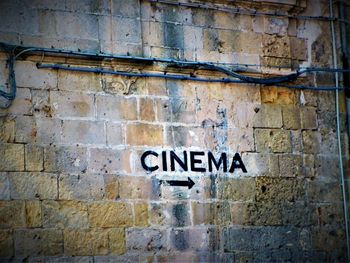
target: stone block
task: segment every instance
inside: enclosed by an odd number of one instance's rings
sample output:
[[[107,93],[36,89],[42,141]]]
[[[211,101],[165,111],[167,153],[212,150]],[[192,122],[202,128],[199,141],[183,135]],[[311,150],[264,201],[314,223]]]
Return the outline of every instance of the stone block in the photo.
[[[201,27],[189,26],[185,26],[183,27],[184,33],[184,49],[187,50],[195,51],[198,50],[203,49],[203,30]]]
[[[218,192],[218,198],[223,200],[242,201],[251,201],[254,199],[255,193],[255,181],[253,178],[241,179],[235,179],[223,178],[218,180],[218,186],[217,184]]]
[[[64,229],[64,253],[67,255],[74,256],[101,255],[105,255],[109,253],[109,239],[108,230],[98,229]]]
[[[336,112],[332,110],[327,110],[320,108],[318,108],[317,111],[317,126],[321,129],[334,129],[336,126]]]
[[[53,19],[55,19],[57,36],[61,38],[76,38],[79,34],[79,38],[84,39],[94,40],[98,40],[98,21],[97,16],[88,14],[81,13],[65,12],[55,12]],[[67,27],[67,25],[68,24],[71,26]]]
[[[276,203],[277,202],[286,202],[284,201],[294,202],[299,200],[303,200],[305,196],[305,192],[304,187],[305,183],[304,180],[300,180],[299,178],[283,178],[261,177],[256,177],[256,201],[263,202],[267,201]]]
[[[326,228],[322,227],[316,227],[312,229],[311,233],[311,237],[314,248],[316,249],[325,251],[330,252],[338,250],[341,250],[344,244],[344,230],[341,228],[336,228],[330,227]],[[327,244],[326,246],[324,245]]]
[[[57,89],[57,72],[49,69],[37,69],[36,64],[33,62],[26,61],[22,61],[16,64],[16,82],[17,86],[22,87],[29,87],[37,89]]]
[[[106,124],[106,128],[107,144],[109,146],[120,145],[124,144],[124,130],[122,124],[116,123],[107,122]]]
[[[149,221],[152,226],[157,226],[170,225],[170,215],[167,210],[167,207],[165,203],[150,203]]]
[[[115,200],[119,198],[119,186],[118,175],[106,174],[103,176],[104,181],[105,197],[106,199],[111,200]]]
[[[282,110],[283,124],[283,128],[285,129],[289,129],[296,130],[300,129],[301,123],[300,116],[300,112],[298,108],[294,107],[283,107]]]
[[[154,46],[160,46],[164,45],[164,38],[165,38],[164,34],[163,23],[161,23],[154,21],[143,21],[142,24],[142,29],[143,27],[142,34],[142,40],[144,44]]]
[[[141,43],[141,23],[138,19],[132,18],[118,17],[114,17],[113,21],[112,22],[113,27],[112,30],[112,36],[114,40],[122,42],[133,43]]]
[[[250,176],[254,177],[259,176],[266,176],[275,177],[279,176],[279,171],[278,158],[277,156],[273,154],[255,153],[246,153],[242,154],[242,159],[245,165],[247,170],[247,174],[243,173],[244,172],[239,172],[238,175],[243,176]]]
[[[63,238],[62,231],[58,230],[50,229],[33,229],[31,230],[15,230],[14,235],[14,239],[15,253],[17,256],[21,256],[25,257],[30,256],[44,256],[63,255]]]
[[[125,230],[121,228],[118,228],[114,229],[110,229],[108,232],[109,249],[109,253],[112,255],[117,255],[124,254],[126,249],[125,244]]]
[[[91,118],[95,116],[94,101],[94,96],[91,94],[87,94],[75,92],[67,91],[50,91],[50,99],[52,111],[52,115],[56,117],[62,117],[60,118],[71,117],[91,117]]]
[[[196,101],[191,99],[185,99],[187,100],[181,99],[171,99],[170,101],[171,113],[171,120],[172,122],[185,123],[192,124],[196,122]]]
[[[291,152],[292,148],[291,141],[291,135],[290,131],[285,130],[281,130],[275,129],[276,130],[260,129],[255,129],[255,138],[256,148],[257,152],[266,152],[283,153],[287,153]]]
[[[126,231],[126,246],[128,251],[158,251],[166,248],[166,234],[164,230],[153,229],[149,228],[145,229],[139,228],[128,228]]]
[[[170,225],[178,227],[186,226],[190,225],[190,215],[189,211],[190,209],[187,203],[174,203],[167,207],[169,208],[167,209],[170,215]]]
[[[210,130],[207,131],[202,128],[195,127],[177,126],[167,126],[166,129],[167,144],[176,147],[185,147],[189,145],[193,147],[200,147],[204,145],[210,149],[213,149],[217,144],[215,140],[213,132]]]
[[[104,75],[106,76],[102,76],[102,81],[101,79],[102,87],[102,88],[105,93],[117,95],[129,95],[135,93],[134,90],[134,85],[137,81],[137,77],[129,77],[114,75]],[[121,42],[120,45],[122,45]]]
[[[142,145],[155,146],[159,146],[163,145],[163,126],[159,125],[154,125],[139,123],[134,123],[132,124],[128,124],[126,128],[126,143],[130,145],[134,145],[137,146]]]
[[[165,36],[164,41],[164,46],[172,48],[183,49],[184,47],[184,33],[183,26],[179,24],[175,25],[175,24],[168,23],[164,23],[163,25],[164,35]]]
[[[170,226],[181,227],[190,225],[190,209],[188,204],[180,201],[176,203],[175,202],[163,203],[151,203],[150,212],[150,216],[149,220],[151,225],[156,226]]]
[[[310,107],[305,107],[301,108],[301,128],[304,129],[317,129],[317,121],[316,108]]]
[[[64,174],[60,174],[58,182],[59,184],[59,200],[101,200],[105,195],[105,190],[104,179],[101,174],[92,174],[89,173],[80,175]]]
[[[244,128],[253,128],[257,113],[260,109],[260,105],[255,103],[237,102],[232,107],[228,112],[228,123],[229,127]]]
[[[15,136],[15,120],[14,118],[4,117],[0,117],[0,141],[6,143],[10,143],[14,142]]]
[[[74,72],[59,70],[58,73],[58,87],[60,90],[67,91],[79,92],[80,91],[93,92],[97,92],[102,90],[101,86],[101,82],[100,75],[96,74],[80,72]]]
[[[270,202],[261,202],[251,203],[247,204],[243,213],[244,219],[243,217],[243,221],[246,225],[265,226],[272,226],[281,225],[283,218],[281,210],[283,209],[283,204],[276,202]]]
[[[288,36],[290,36],[295,37],[297,34],[297,20],[295,19],[289,19],[287,34],[288,32]]]
[[[58,195],[57,188],[57,175],[50,173],[30,172],[21,173],[15,172],[17,173],[9,173],[10,191],[12,199],[57,199]]]
[[[310,154],[314,153],[318,153],[318,152],[320,148],[321,140],[321,136],[319,132],[315,131],[308,130],[304,130],[303,132],[302,130],[302,134],[303,152],[306,153],[310,153]]]
[[[39,143],[43,144],[47,144],[60,143],[61,141],[61,120],[57,119],[47,118],[36,118],[35,121],[36,122],[34,131],[36,135],[36,141]]]
[[[308,52],[307,41],[308,40],[299,38],[293,37],[291,37],[290,40],[291,55],[292,59],[295,59],[301,61],[306,61],[308,58]]]
[[[261,87],[260,91],[261,95],[261,101],[264,103],[268,103],[282,105],[292,105],[296,104],[297,98],[296,100],[296,95],[294,90],[285,88],[277,87],[272,87],[274,86],[270,87]]]
[[[291,130],[291,136],[292,152],[294,153],[298,153],[302,152],[303,147],[302,144],[302,134],[300,130]]]
[[[82,172],[86,171],[87,167],[87,157],[86,148],[78,147],[58,147],[52,146],[44,149],[44,165],[45,171],[50,172],[64,172],[73,173]]]
[[[62,142],[68,144],[100,144],[105,145],[106,143],[105,127],[103,122],[82,121],[76,120],[64,120],[62,124]]]
[[[215,228],[199,227],[201,228],[195,227],[197,228],[185,229],[178,229],[180,228],[171,229],[169,237],[170,245],[170,250],[181,251],[214,251],[218,249],[219,245],[219,237],[218,232]]]
[[[302,177],[304,176],[303,169],[303,160],[302,155],[288,154],[283,154],[285,155],[280,155],[278,156],[280,171],[280,175],[283,177]]]
[[[13,242],[13,238],[12,231],[10,230],[0,230],[0,257],[12,257],[14,254]]]
[[[265,17],[264,22],[264,32],[270,35],[274,35],[283,36],[287,34],[288,24],[289,20],[286,18],[269,17]]]
[[[146,121],[155,121],[156,115],[155,109],[155,104],[153,100],[151,99],[144,98],[140,98],[139,104],[140,106],[140,112],[139,110],[140,115],[140,119]]]
[[[314,155],[310,154],[304,154],[303,157],[303,172],[306,178],[307,177],[313,178],[315,175],[315,160]]]
[[[42,205],[42,209],[43,227],[46,228],[63,229],[67,228],[71,229],[88,228],[89,225],[88,220],[88,213],[87,204],[82,202],[76,201],[56,201],[46,200],[48,201],[43,201]]]
[[[260,57],[261,65],[264,67],[290,68],[292,67],[292,60],[289,58],[271,57]]]
[[[65,6],[65,10],[72,12],[80,12],[90,14],[105,14],[111,12],[109,4],[108,6],[108,1],[100,1],[96,2],[93,0],[90,0],[86,1],[82,1],[84,2],[78,1],[69,1]]]
[[[155,99],[155,104],[156,116],[156,120],[160,122],[170,122],[171,120],[171,111],[170,100],[166,99]]]
[[[120,198],[125,199],[139,199],[148,200],[151,196],[151,182],[148,178],[144,177],[124,176],[122,176],[118,178],[119,184],[119,194]]]
[[[344,222],[343,209],[341,204],[337,204],[321,204],[315,205],[314,209],[312,210],[311,219],[313,224],[321,227],[324,226],[330,226],[342,228]]]
[[[337,200],[341,200],[341,193],[340,186],[338,182],[326,182],[318,180],[316,181],[317,180],[308,182],[307,189],[306,188],[308,195],[309,202],[319,203],[323,202],[327,202],[334,203],[336,199]]]
[[[312,209],[308,203],[304,202],[292,202],[288,203],[282,203],[280,204],[280,208],[282,219],[282,224],[284,225],[303,226],[308,226],[312,223],[311,219]],[[308,235],[304,232],[307,232],[305,228],[300,232],[300,235],[301,239],[300,243],[303,248],[304,249],[308,248],[311,245],[308,239]]]
[[[233,252],[238,250],[251,251],[261,251],[265,249],[272,250],[272,249],[293,248],[300,249],[298,233],[297,229],[292,227],[242,227],[235,227],[228,227],[223,230],[224,244],[224,250]]]
[[[204,29],[203,32],[204,50],[213,51],[220,53],[226,54],[231,52],[235,52],[239,53],[241,52],[249,54],[261,54],[262,51],[261,46],[261,34],[249,31],[232,30],[228,30],[218,29],[208,28],[210,29]],[[248,26],[248,23],[244,24]]]
[[[117,255],[99,256],[94,256],[93,258],[95,263],[104,263],[109,262],[107,263],[120,262],[129,262],[127,263],[137,262],[140,260],[141,256],[136,254],[131,254],[127,253],[122,255]]]
[[[9,200],[10,198],[10,187],[8,178],[8,174],[5,172],[0,172],[0,200]]]
[[[256,115],[254,117],[253,124],[254,128],[281,128],[283,124],[282,119],[282,115],[281,106],[269,105],[263,104],[265,105],[261,105],[261,107],[256,109],[257,111]]]
[[[24,171],[24,145],[22,144],[0,144],[0,156],[2,156],[2,160],[0,163],[0,171]]]
[[[251,152],[255,150],[254,144],[254,140],[253,129],[251,128],[244,129],[238,128],[233,128],[228,130],[227,139],[229,147],[232,152]]]
[[[90,156],[88,170],[95,173],[103,173],[107,174],[124,172],[129,173],[131,172],[130,163],[130,154],[131,154],[129,150],[117,150],[106,148],[90,148]]]
[[[31,144],[26,144],[25,147],[25,163],[26,161],[25,167],[26,171],[43,171],[44,162],[44,158],[43,153],[44,155],[44,151],[43,147],[38,146]]]
[[[137,104],[135,98],[126,98],[114,96],[104,96],[96,96],[97,117],[100,119],[117,120],[137,120]]]
[[[22,228],[26,226],[25,208],[25,204],[24,201],[0,201],[0,228]]]
[[[89,214],[89,221],[91,227],[118,227],[133,226],[133,217],[132,208],[130,204],[126,203],[113,202],[109,202],[102,202],[104,203],[99,202],[91,203],[88,208]]]
[[[274,57],[283,58],[291,58],[290,44],[290,40],[289,37],[283,36],[285,37],[281,37],[273,35],[269,35],[265,34],[264,36],[263,34],[263,52],[264,56]]]
[[[135,203],[133,209],[134,207],[134,225],[137,226],[142,227],[146,227],[149,225],[148,220],[148,203],[144,202],[140,203]]]
[[[113,0],[113,9],[112,11],[114,15],[129,17],[137,18],[140,14],[139,11],[140,7],[140,3],[136,0],[132,0],[127,3],[121,0]]]
[[[17,116],[15,120],[15,141],[18,142],[32,142],[36,141],[36,136],[37,132],[36,127],[36,123],[34,118],[30,116]]]
[[[300,92],[299,101],[300,105],[304,106],[308,106],[317,107],[318,103],[318,95],[317,91],[311,90],[301,90]]]
[[[235,225],[244,225],[249,224],[247,223],[252,221],[249,218],[250,215],[248,207],[252,205],[249,203],[236,202],[230,204],[231,220],[232,224]]]
[[[26,199],[25,203],[26,217],[26,223],[28,228],[37,228],[42,226],[42,213],[41,202],[39,201],[27,201]]]
[[[263,33],[264,31],[264,17],[260,16],[255,16],[254,18],[253,16],[252,23],[252,27],[254,32],[257,33]]]
[[[314,159],[315,165],[315,176],[320,179],[322,178],[325,181],[338,181],[339,179],[339,160],[337,156],[325,155],[315,155],[315,161]]]

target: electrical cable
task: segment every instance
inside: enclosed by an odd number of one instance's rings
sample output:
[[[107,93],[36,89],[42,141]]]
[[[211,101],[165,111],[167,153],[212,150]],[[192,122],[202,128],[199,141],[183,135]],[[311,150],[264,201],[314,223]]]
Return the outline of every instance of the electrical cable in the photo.
[[[7,66],[9,71],[8,86],[10,87],[10,91],[8,92],[1,90],[0,91],[0,96],[1,96],[7,100],[10,101],[5,105],[0,105],[0,108],[7,108],[11,105],[11,101],[15,99],[17,91],[15,76],[14,68],[15,60],[16,59],[15,56],[12,51],[14,50],[10,50],[5,46],[1,45],[1,43],[0,42],[0,47],[8,53],[9,53],[7,61]]]
[[[341,185],[343,204],[344,219],[345,231],[347,250],[347,261],[350,262],[350,246],[349,227],[349,223],[348,208],[347,201],[345,184],[345,180],[343,166],[342,153],[341,136],[340,123],[339,94],[339,90],[337,89],[335,92],[336,106],[335,104],[336,110],[336,129],[337,137],[339,164],[340,179]],[[330,21],[332,40],[332,47],[333,63],[334,69],[337,69],[337,62],[336,41],[335,30],[333,21]],[[335,86],[338,88],[339,86],[339,76],[337,71],[335,74]],[[333,5],[332,0],[329,0],[329,5],[330,15],[333,16]]]
[[[6,52],[11,51],[11,55],[8,61],[9,69],[9,83],[11,87],[11,92],[0,91],[0,95],[9,100],[14,100],[16,93],[16,88],[14,66],[16,59],[26,53],[34,54],[39,53],[43,56],[45,53],[69,56],[77,56],[91,59],[108,60],[114,59],[140,63],[152,64],[156,62],[162,63],[166,63],[170,66],[182,68],[187,68],[213,70],[227,75],[231,78],[200,78],[189,76],[172,74],[144,73],[134,73],[118,71],[112,71],[108,69],[88,68],[75,68],[76,71],[92,72],[96,73],[115,74],[126,76],[149,77],[156,77],[172,79],[200,81],[205,82],[242,83],[246,83],[268,85],[274,85],[280,87],[286,87],[302,89],[323,90],[348,90],[348,87],[341,88],[337,87],[316,87],[300,85],[289,86],[280,84],[286,82],[290,82],[296,80],[300,75],[312,72],[327,72],[331,73],[342,72],[350,72],[350,70],[323,68],[307,68],[301,69],[286,75],[274,77],[258,78],[240,74],[237,72],[256,73],[256,71],[248,70],[247,68],[235,67],[231,70],[219,63],[186,61],[164,58],[151,58],[114,55],[99,53],[95,53],[49,48],[15,46],[0,42],[0,44]],[[68,69],[61,65],[57,64],[39,64],[38,68]]]
[[[261,84],[259,83],[250,82],[245,80],[228,78],[204,78],[182,75],[177,74],[153,73],[139,73],[133,72],[115,71],[110,69],[102,68],[78,67],[66,66],[62,64],[45,64],[37,63],[37,68],[42,69],[47,69],[62,70],[82,72],[87,72],[100,74],[106,74],[119,75],[128,77],[163,78],[167,79],[184,80],[203,82],[232,83]],[[326,91],[339,89],[343,90],[346,89],[350,89],[350,87],[337,87],[339,88],[331,87],[319,87],[299,85],[288,85],[280,83],[274,84],[274,86],[280,87],[284,87],[296,89],[311,90],[322,90]]]

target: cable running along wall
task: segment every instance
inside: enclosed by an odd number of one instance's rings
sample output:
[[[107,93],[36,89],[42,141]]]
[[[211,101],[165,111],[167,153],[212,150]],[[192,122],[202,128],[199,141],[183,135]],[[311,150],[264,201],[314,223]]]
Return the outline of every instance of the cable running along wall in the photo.
[[[9,93],[0,89],[0,95],[8,101],[4,108],[9,107],[16,96],[16,90],[15,71],[14,67],[16,59],[26,53],[33,54],[41,53],[42,54],[52,54],[77,57],[88,59],[113,59],[146,64],[161,63],[165,63],[171,66],[175,66],[182,69],[187,68],[209,70],[225,74],[228,77],[218,78],[207,78],[197,77],[190,75],[182,74],[156,73],[144,72],[142,73],[136,72],[116,71],[108,68],[88,67],[77,67],[65,64],[38,63],[37,66],[39,68],[68,70],[73,71],[119,75],[129,77],[161,78],[205,82],[237,83],[248,84],[273,85],[279,87],[284,87],[296,89],[323,90],[346,90],[350,87],[336,87],[328,86],[322,87],[299,85],[288,85],[285,84],[296,80],[303,74],[314,72],[326,72],[331,73],[350,72],[350,70],[323,68],[307,68],[295,71],[287,75],[262,78],[253,77],[242,74],[239,72],[256,73],[255,71],[249,70],[249,65],[244,68],[236,67],[232,69],[213,63],[206,62],[184,61],[165,58],[151,58],[113,55],[97,53],[95,54],[87,52],[80,52],[58,49],[34,47],[22,47],[10,45],[4,43],[0,43],[3,50],[8,53],[8,58],[7,63],[9,71],[8,81],[10,88]]]

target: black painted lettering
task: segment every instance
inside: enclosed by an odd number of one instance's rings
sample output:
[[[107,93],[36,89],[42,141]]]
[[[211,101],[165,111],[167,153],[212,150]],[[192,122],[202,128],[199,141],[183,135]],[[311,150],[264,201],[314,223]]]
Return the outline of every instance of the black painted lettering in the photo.
[[[237,153],[233,156],[232,162],[229,172],[232,173],[233,173],[236,168],[239,169],[240,167],[244,173],[248,173],[247,172],[245,165],[244,165],[242,160],[239,154]]]
[[[148,155],[152,155],[158,157],[158,153],[157,153],[153,151],[147,151],[143,153],[141,157],[141,163],[143,168],[147,171],[153,172],[154,171],[158,169],[159,167],[158,165],[151,167],[147,165],[146,166],[145,160]]]
[[[213,163],[217,170],[221,169],[220,168],[221,164],[223,165],[223,172],[227,172],[227,157],[226,153],[221,153],[221,155],[218,161],[217,161],[211,152],[208,152],[208,158],[209,172],[212,172],[213,170]]]
[[[163,151],[162,154],[162,161],[163,171],[167,171],[167,164],[166,155],[166,151]]]
[[[175,161],[177,162],[184,171],[188,171],[187,156],[187,152],[185,151],[183,151],[183,161],[178,157],[174,151],[170,151],[170,159],[171,171],[175,171]]]
[[[203,156],[206,154],[203,152],[191,151],[190,153],[190,157],[191,171],[198,172],[204,172],[207,170],[203,167],[196,167],[195,164],[201,164],[202,162],[202,160],[200,159],[196,159],[196,156]]]

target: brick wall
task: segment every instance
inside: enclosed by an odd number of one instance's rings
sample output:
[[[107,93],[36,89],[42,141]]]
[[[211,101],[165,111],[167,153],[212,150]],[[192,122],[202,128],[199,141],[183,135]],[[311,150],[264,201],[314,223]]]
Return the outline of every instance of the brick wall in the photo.
[[[87,60],[50,56],[32,55],[19,58],[15,66],[18,94],[11,107],[0,111],[0,257],[3,262],[105,262],[128,261],[155,262],[310,261],[343,261],[346,255],[341,190],[339,182],[334,93],[325,91],[303,91],[285,88],[243,84],[206,83],[148,78],[134,78],[57,70],[36,69],[36,62],[64,62],[79,66],[102,64]],[[200,61],[253,64],[262,65],[265,72],[286,73],[289,69],[278,69],[273,66],[291,67],[297,65],[320,67],[332,67],[329,22],[240,15],[209,9],[181,7],[138,1],[51,1],[0,1],[0,40],[8,43],[150,57],[169,57]],[[216,172],[145,172],[139,159],[146,149],[158,152],[174,150],[179,153],[184,151],[227,152],[230,158],[238,151],[248,171],[237,170],[233,173]],[[293,1],[245,3],[241,6],[263,10],[298,11],[303,15],[328,15],[327,0],[297,3]],[[139,71],[145,69],[153,72],[178,71],[172,68],[105,61],[103,65],[119,70]],[[298,84],[325,86],[333,84],[333,75],[316,73],[302,78]],[[196,183],[192,189],[164,185],[161,180],[186,180],[188,176]],[[348,139],[345,133],[345,106],[340,104],[344,149],[348,149]],[[5,53],[1,53],[1,85],[5,84],[7,73]],[[196,71],[202,77],[218,73]],[[154,164],[162,165],[160,159],[152,158]],[[346,150],[344,160],[350,159]],[[232,4],[223,3],[233,9]]]

